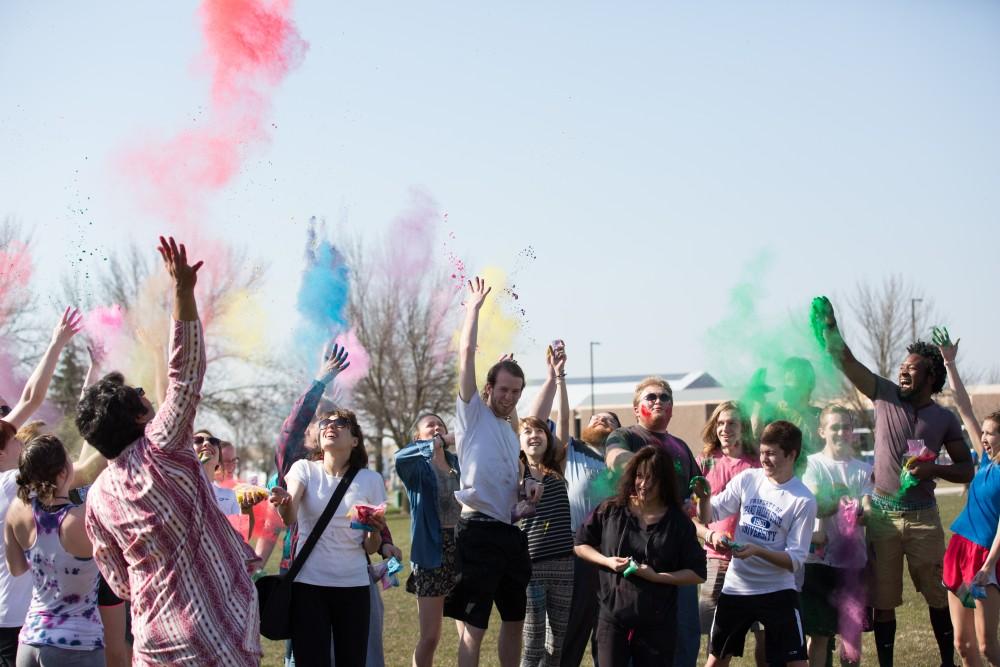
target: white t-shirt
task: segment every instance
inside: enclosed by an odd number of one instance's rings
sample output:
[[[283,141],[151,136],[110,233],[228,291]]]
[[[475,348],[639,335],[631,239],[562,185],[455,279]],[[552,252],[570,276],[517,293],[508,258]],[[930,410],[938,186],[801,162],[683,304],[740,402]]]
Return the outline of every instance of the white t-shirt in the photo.
[[[807,460],[807,467],[802,479],[809,490],[815,494],[829,490],[836,486],[842,486],[848,489],[847,495],[859,501],[863,495],[867,495],[873,492],[873,470],[872,466],[860,460],[852,458],[846,461],[836,461],[821,451],[810,456]],[[835,567],[863,567],[867,557],[864,530],[859,525],[853,545],[837,545],[833,542],[829,542],[824,549],[822,558],[810,553],[806,562],[823,564]],[[829,539],[836,541],[839,534],[834,525],[835,515],[817,519],[815,527],[824,531]],[[850,560],[837,559],[835,555],[847,552],[850,556]]]
[[[212,486],[218,506],[222,513],[227,516],[240,515],[241,509],[234,490],[221,487],[212,482]]]
[[[5,558],[0,558],[0,627],[8,628],[23,626],[31,600],[32,590],[32,578],[28,572],[19,577],[13,577],[10,573]],[[0,535],[4,531],[7,512],[16,496],[17,488],[16,479],[17,469],[0,472]]]
[[[763,469],[748,469],[735,476],[718,496],[711,498],[713,522],[740,512],[740,517],[734,540],[739,543],[752,544],[774,551],[785,551],[791,558],[794,571],[779,567],[758,556],[742,559],[734,557],[725,578],[722,592],[737,595],[756,595],[791,589],[797,590],[796,573],[802,570],[808,552],[816,514],[816,503],[813,495],[800,479],[794,477],[779,486],[766,477]]]
[[[329,587],[345,587],[368,586],[370,582],[363,545],[364,531],[351,528],[348,514],[355,504],[378,505],[386,501],[384,480],[377,472],[362,468],[357,473],[324,532],[295,579],[296,582]],[[292,465],[285,479],[290,486],[293,481],[300,483],[305,489],[298,509],[299,549],[304,544],[340,482],[342,477],[327,474],[322,461],[299,460]]]
[[[461,473],[461,489],[455,492],[455,496],[460,503],[504,523],[511,523],[511,512],[516,504],[519,481],[519,440],[509,422],[496,416],[476,393],[467,404],[459,397],[456,403],[457,426],[455,433]]]

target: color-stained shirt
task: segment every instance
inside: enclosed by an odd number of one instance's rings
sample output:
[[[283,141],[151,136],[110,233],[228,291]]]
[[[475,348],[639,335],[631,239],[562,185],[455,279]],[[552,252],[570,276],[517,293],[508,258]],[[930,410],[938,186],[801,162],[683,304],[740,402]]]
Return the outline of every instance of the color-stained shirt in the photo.
[[[760,467],[759,460],[750,454],[739,458],[730,457],[722,453],[721,449],[716,448],[710,457],[701,457],[698,462],[703,476],[708,480],[713,495],[720,494],[737,474],[747,469]],[[734,537],[736,532],[739,519],[735,514],[727,518],[709,524],[708,529]],[[720,552],[714,549],[706,542],[704,546],[708,558],[723,560],[731,560],[731,551]]]
[[[917,440],[934,453],[940,453],[943,444],[954,441],[963,441],[963,435],[957,418],[951,411],[933,402],[918,408],[900,398],[898,385],[883,377],[876,377],[876,391],[874,400],[875,426],[875,448],[874,477],[876,489],[891,495],[896,494],[900,487],[900,474],[908,456],[908,441]],[[936,482],[932,479],[925,479],[909,491],[900,500],[905,503],[934,503]]]
[[[204,339],[200,321],[174,322],[166,399],[142,436],[110,462],[88,493],[86,523],[99,568],[115,594],[131,601],[134,665],[258,666],[261,657],[257,595],[249,574],[258,560],[218,509],[214,492],[191,447],[194,418],[205,370]]]
[[[715,520],[736,514],[740,516],[735,542],[745,544],[752,543],[769,550],[787,553],[792,560],[793,572],[775,565],[758,556],[743,559],[733,558],[725,577],[722,592],[735,595],[755,595],[787,590],[799,590],[795,575],[802,570],[808,553],[816,515],[816,502],[813,495],[799,478],[795,477],[780,485],[769,480],[761,468],[746,470],[733,478],[722,493],[712,498],[712,515]]]
[[[802,478],[803,482],[817,498],[841,495],[860,502],[862,497],[873,492],[872,476],[872,466],[858,459],[851,458],[845,461],[835,460],[824,452],[818,452],[808,457],[806,470]],[[856,524],[853,536],[842,535],[838,527],[837,514],[816,519],[816,527],[825,533],[827,542],[822,552],[810,553],[806,563],[815,563],[842,568],[862,568],[867,560],[865,536],[862,526]]]
[[[678,488],[682,498],[688,496],[688,491],[691,479],[701,473],[700,469],[688,445],[682,440],[668,433],[653,432],[638,424],[617,429],[608,436],[605,446],[607,453],[619,449],[634,453],[638,452],[643,446],[659,446],[669,453],[674,460],[675,470],[678,476]]]
[[[566,480],[571,514],[571,529],[574,534],[586,518],[608,494],[595,482],[607,472],[604,456],[596,452],[586,443],[571,437],[566,449],[566,458],[564,474]],[[607,491],[611,489],[610,485],[603,485]]]
[[[0,558],[0,627],[5,628],[19,627],[23,626],[32,595],[32,584],[31,577],[26,575],[15,577],[10,574],[5,558]],[[0,531],[4,530],[7,511],[16,496],[17,485],[16,478],[19,470],[15,469],[0,472]]]
[[[565,480],[556,475],[546,474],[542,479],[543,489],[542,496],[537,505],[535,515],[520,520],[520,527],[526,534],[530,558],[534,562],[573,554],[574,538],[570,526],[570,507]],[[531,476],[526,470],[525,477]]]

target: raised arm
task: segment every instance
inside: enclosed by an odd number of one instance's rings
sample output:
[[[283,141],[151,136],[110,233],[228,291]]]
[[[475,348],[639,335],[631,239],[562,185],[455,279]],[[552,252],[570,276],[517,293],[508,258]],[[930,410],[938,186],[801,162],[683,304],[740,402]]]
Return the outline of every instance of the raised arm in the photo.
[[[552,407],[556,393],[557,373],[554,365],[556,353],[550,345],[546,350],[546,367],[547,371],[546,378],[540,390],[534,399],[529,411],[529,416],[534,416],[543,420],[548,420],[551,413]]]
[[[172,237],[168,241],[161,236],[158,250],[174,283],[173,336],[169,367],[167,396],[146,430],[146,435],[153,446],[163,449],[189,448],[192,425],[205,372],[206,362],[204,336],[198,314],[194,293],[198,271],[204,263],[199,261],[193,265],[188,263],[186,247],[182,244],[178,245]]]
[[[82,328],[82,317],[78,309],[67,307],[61,317],[59,322],[53,330],[51,339],[41,359],[26,383],[18,402],[4,419],[16,429],[20,428],[41,405],[45,398],[60,355],[66,344]]]
[[[877,385],[876,375],[857,360],[843,339],[836,320],[833,307],[827,296],[813,298],[811,314],[811,322],[813,330],[817,337],[824,345],[826,350],[851,383],[863,394],[870,399],[874,399]]]
[[[564,449],[569,446],[570,436],[570,425],[571,413],[565,379],[565,372],[566,354],[563,350],[560,360],[555,364],[556,376],[556,382],[559,398],[555,437],[562,444]]]
[[[459,398],[467,404],[477,392],[477,388],[475,368],[475,357],[477,345],[479,314],[485,299],[491,290],[480,277],[476,277],[469,281],[469,290],[466,303],[466,313],[460,337],[459,350]]]
[[[981,427],[974,413],[971,399],[960,377],[957,367],[956,361],[960,339],[952,343],[947,328],[943,327],[934,327],[932,334],[932,340],[938,347],[943,357],[947,373],[947,377],[960,417],[974,448],[980,457],[983,452]]]
[[[336,377],[341,372],[349,367],[348,352],[331,341],[324,348],[316,377],[306,392],[299,397],[282,425],[275,447],[275,461],[278,475],[277,484],[282,487],[285,482],[285,476],[293,463],[305,455],[305,434],[308,426],[315,414],[326,388]]]

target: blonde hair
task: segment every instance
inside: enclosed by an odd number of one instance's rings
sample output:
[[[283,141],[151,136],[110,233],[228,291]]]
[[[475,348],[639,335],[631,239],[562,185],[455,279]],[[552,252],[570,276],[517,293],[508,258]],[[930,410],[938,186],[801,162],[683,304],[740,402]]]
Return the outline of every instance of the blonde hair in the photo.
[[[641,395],[644,389],[651,386],[657,386],[670,395],[672,400],[672,390],[668,382],[663,378],[656,376],[648,376],[639,382],[635,387],[633,399],[633,408],[637,407],[641,399]]]
[[[704,457],[710,457],[715,450],[722,446],[717,434],[718,419],[723,411],[734,411],[738,416],[741,428],[740,443],[745,454],[754,454],[756,449],[754,445],[752,425],[748,415],[737,401],[725,401],[716,407],[701,432],[701,438],[704,445],[702,453]]]

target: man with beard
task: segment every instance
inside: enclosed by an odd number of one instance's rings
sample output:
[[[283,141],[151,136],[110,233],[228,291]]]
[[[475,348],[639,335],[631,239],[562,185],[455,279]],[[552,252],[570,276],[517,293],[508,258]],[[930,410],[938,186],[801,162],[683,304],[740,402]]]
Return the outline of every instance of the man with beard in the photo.
[[[693,478],[700,475],[700,469],[690,449],[684,441],[668,433],[668,427],[672,414],[672,391],[669,384],[663,378],[649,377],[637,384],[633,398],[633,408],[638,424],[613,431],[606,440],[605,453],[607,466],[614,471],[623,471],[626,462],[644,446],[655,446],[663,448],[673,457],[678,478],[678,487],[682,494],[687,494]],[[700,641],[700,626],[696,585],[678,587],[677,604],[677,617],[678,627],[674,663],[675,667],[695,667],[698,657]]]
[[[938,348],[918,340],[909,346],[898,375],[898,385],[871,372],[854,357],[840,334],[832,305],[824,296],[814,300],[812,316],[814,330],[823,337],[828,352],[855,387],[874,402],[875,432],[874,492],[865,514],[874,567],[870,601],[875,610],[874,637],[881,667],[892,665],[896,625],[894,609],[902,604],[902,562],[904,554],[915,588],[925,597],[943,665],[953,666],[954,635],[949,615],[947,593],[941,584],[944,535],[934,493],[936,477],[955,483],[968,483],[973,477],[973,465],[956,416],[931,399],[945,386],[946,368]],[[935,463],[943,445],[952,460],[951,466]],[[901,488],[901,475],[905,471],[916,484],[909,488]]]
[[[502,620],[498,642],[499,661],[502,667],[515,667],[520,661],[522,632],[527,605],[526,588],[531,576],[531,566],[526,535],[512,522],[512,511],[517,504],[522,477],[519,461],[520,443],[510,421],[525,384],[524,373],[516,362],[507,357],[490,367],[481,397],[477,390],[475,367],[479,313],[490,290],[481,278],[470,281],[459,348],[459,395],[456,404],[456,444],[461,472],[461,489],[454,494],[462,505],[462,513],[455,530],[459,582],[445,601],[445,614],[463,623],[458,653],[458,664],[462,667],[478,666],[481,647],[494,602]],[[541,485],[529,485],[528,500],[538,501]]]
[[[612,412],[600,412],[591,416],[588,425],[583,429],[580,439],[570,437],[566,447],[566,461],[564,475],[567,481],[571,513],[571,524],[574,535],[584,520],[596,506],[613,492],[612,484],[599,482],[608,474],[604,458],[606,439],[614,429],[621,428],[620,419]],[[564,641],[561,663],[562,667],[579,667],[588,642],[591,641],[594,665],[597,666],[596,642],[590,640],[595,626],[599,607],[597,597],[598,580],[596,567],[580,558],[576,558],[575,562],[572,604]],[[564,408],[568,411],[568,405],[561,404],[566,392],[564,382],[559,382],[561,405],[560,417]]]

